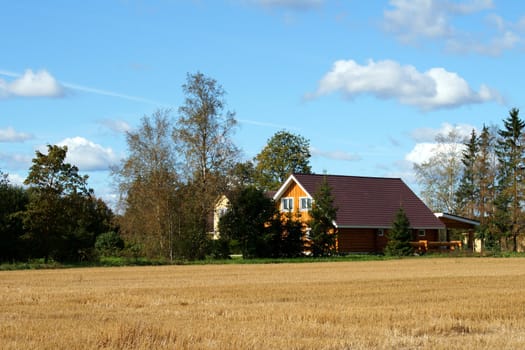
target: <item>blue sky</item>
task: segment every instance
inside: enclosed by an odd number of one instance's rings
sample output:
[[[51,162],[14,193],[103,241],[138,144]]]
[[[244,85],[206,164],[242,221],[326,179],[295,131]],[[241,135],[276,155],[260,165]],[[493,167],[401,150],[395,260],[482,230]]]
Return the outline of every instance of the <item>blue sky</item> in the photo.
[[[520,108],[525,90],[523,60],[525,32],[525,5],[520,1],[474,0],[467,1],[435,0],[346,1],[330,0],[153,0],[36,1],[5,1],[0,12],[3,29],[0,35],[0,170],[9,174],[12,183],[21,184],[25,178],[36,150],[44,151],[46,144],[69,145],[68,161],[78,166],[97,195],[111,202],[116,197],[108,168],[126,156],[125,132],[137,127],[142,116],[151,114],[159,108],[172,108],[174,117],[184,98],[181,87],[188,73],[200,72],[217,80],[227,92],[228,109],[235,112],[239,125],[233,138],[246,159],[251,159],[262,149],[273,134],[284,129],[310,139],[313,172],[320,173],[372,176],[400,177],[417,191],[412,164],[428,159],[436,135],[454,128],[466,135],[474,128],[479,131],[484,124],[500,126],[511,107]]]

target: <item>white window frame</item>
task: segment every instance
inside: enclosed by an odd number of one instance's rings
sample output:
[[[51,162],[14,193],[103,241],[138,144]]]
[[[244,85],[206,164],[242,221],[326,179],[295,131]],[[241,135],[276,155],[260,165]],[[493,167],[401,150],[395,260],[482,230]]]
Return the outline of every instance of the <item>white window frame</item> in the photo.
[[[294,209],[294,198],[292,197],[285,197],[281,199],[281,211],[286,212],[292,212]]]
[[[379,237],[383,237],[384,235],[384,229],[380,228],[378,229],[377,230],[377,236]]]
[[[418,237],[422,237],[426,236],[426,230],[424,229],[419,229],[418,232]]]
[[[312,198],[308,197],[300,197],[299,200],[300,211],[308,211],[312,209]],[[307,205],[306,207],[304,206],[303,205],[303,201],[305,201]]]

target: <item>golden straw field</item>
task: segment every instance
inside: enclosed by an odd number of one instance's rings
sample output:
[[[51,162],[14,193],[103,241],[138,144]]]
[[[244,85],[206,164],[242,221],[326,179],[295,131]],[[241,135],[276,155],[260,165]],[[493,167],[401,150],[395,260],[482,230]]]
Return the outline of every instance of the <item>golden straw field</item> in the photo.
[[[94,268],[0,272],[0,348],[5,349],[323,349],[517,349],[525,347],[525,258],[447,258],[425,259],[412,258],[403,260],[285,264],[176,266],[146,267]]]

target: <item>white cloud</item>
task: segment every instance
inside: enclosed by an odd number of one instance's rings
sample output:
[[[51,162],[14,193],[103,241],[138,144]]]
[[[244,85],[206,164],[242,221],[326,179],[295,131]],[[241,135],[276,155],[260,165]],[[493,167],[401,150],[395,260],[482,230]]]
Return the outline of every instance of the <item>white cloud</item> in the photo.
[[[443,123],[440,129],[426,128],[419,128],[412,131],[411,134],[412,139],[417,142],[435,142],[437,136],[440,135],[445,136],[449,134],[454,131],[459,137],[464,138],[469,138],[471,134],[473,129],[477,129],[473,126],[468,124],[461,124],[453,125],[449,123]]]
[[[5,169],[19,170],[24,169],[22,170],[27,170],[31,163],[31,156],[20,154],[10,154],[0,153],[0,161],[6,165],[1,170],[5,171]]]
[[[118,159],[114,152],[111,148],[105,148],[82,137],[75,137],[73,138],[67,138],[57,144],[60,146],[67,146],[68,148],[66,159],[67,162],[78,167],[82,171],[91,171],[108,170],[109,166],[118,162]]]
[[[334,151],[323,151],[312,147],[310,150],[312,156],[316,156],[324,158],[333,159],[331,160],[353,161],[359,160],[362,158],[361,157],[355,154],[350,153],[343,151],[338,150]]]
[[[124,133],[128,132],[132,130],[131,126],[126,122],[121,120],[114,120],[106,119],[99,122],[111,130],[117,133]]]
[[[360,65],[352,60],[335,62],[331,70],[320,80],[317,92],[306,97],[315,97],[339,91],[349,98],[362,94],[370,94],[382,99],[396,99],[403,104],[416,106],[423,110],[429,110],[441,108],[449,108],[468,104],[503,100],[498,92],[482,84],[479,92],[475,92],[462,77],[455,73],[447,71],[443,68],[432,68],[424,72],[419,72],[414,66],[408,65],[403,66],[397,62],[391,60],[377,61],[370,60],[367,65]]]
[[[9,82],[0,79],[0,97],[4,98],[11,97],[60,97],[64,95],[64,90],[63,88],[54,77],[45,70],[41,70],[34,73],[31,69],[27,69],[24,74]]]
[[[416,144],[412,150],[405,156],[405,160],[409,161],[413,163],[420,164],[428,160],[435,154],[436,150],[436,143],[423,142],[425,143],[420,143]]]
[[[384,26],[386,30],[395,34],[401,41],[408,42],[414,42],[421,38],[439,38],[448,37],[454,34],[456,30],[451,23],[451,17],[457,15],[466,15],[492,8],[493,6],[492,0],[473,0],[469,2],[458,3],[444,0],[391,0],[389,2],[393,9],[384,11]]]
[[[428,38],[442,43],[447,51],[458,53],[475,53],[485,55],[496,56],[507,50],[515,49],[522,41],[520,33],[524,31],[523,18],[515,23],[508,22],[503,18],[495,13],[489,13],[484,18],[485,23],[478,26],[471,26],[468,31],[459,25],[460,21],[455,25],[454,19],[459,16],[472,16],[468,20],[483,22],[480,18],[472,15],[485,10],[492,9],[494,5],[492,0],[473,0],[466,2],[461,2],[442,0],[390,0],[391,9],[383,11],[384,19],[383,25],[385,30],[393,34],[402,42],[406,44],[421,44],[428,43]],[[471,28],[477,28],[476,32],[469,31]]]
[[[0,142],[22,142],[30,139],[34,137],[31,134],[18,132],[13,128],[12,127],[8,127],[5,129],[0,129]]]
[[[252,0],[252,2],[256,4],[264,7],[273,8],[286,8],[294,10],[308,10],[314,8],[320,7],[326,0]]]
[[[167,104],[136,96],[128,95],[117,92],[95,88],[64,82],[59,82],[46,71],[44,70],[34,73],[29,68],[23,75],[5,70],[0,69],[0,75],[9,77],[18,78],[10,83],[0,78],[0,98],[17,97],[15,96],[26,97],[59,97],[64,96],[66,90],[72,90],[128,100],[158,106],[169,106]]]
[[[465,147],[463,141],[470,138],[472,131],[476,127],[466,124],[453,125],[449,123],[443,123],[440,129],[424,128],[415,129],[411,134],[412,138],[417,142],[411,151],[405,156],[405,160],[413,163],[420,164],[429,160],[436,154],[442,152],[447,153],[456,152],[459,158]],[[436,140],[439,136],[443,137],[445,142],[439,143]],[[454,135],[454,139],[447,139],[447,135]]]
[[[412,42],[421,37],[433,38],[438,37],[443,37],[451,34],[452,30],[448,20],[447,12],[441,7],[437,1],[427,0],[391,0],[390,4],[394,9],[384,11],[384,25],[386,30],[395,34],[401,41],[408,42]]]

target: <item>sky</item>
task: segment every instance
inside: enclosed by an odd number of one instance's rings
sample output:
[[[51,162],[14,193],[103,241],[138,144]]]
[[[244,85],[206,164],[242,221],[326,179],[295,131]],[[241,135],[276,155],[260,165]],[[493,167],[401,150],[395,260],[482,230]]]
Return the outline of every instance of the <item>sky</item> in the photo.
[[[15,184],[22,185],[37,150],[45,153],[47,144],[68,145],[68,163],[77,166],[97,195],[113,205],[116,199],[115,185],[109,169],[127,156],[126,133],[139,127],[141,118],[170,107],[175,120],[184,99],[182,88],[188,74],[200,72],[216,80],[226,91],[227,110],[234,112],[238,125],[232,139],[242,151],[243,160],[253,159],[276,132],[283,130],[305,137],[310,142],[312,171],[316,173],[401,178],[418,194],[413,165],[428,160],[435,145],[435,136],[455,130],[465,136],[485,125],[501,126],[510,109],[522,107],[525,88],[524,46],[525,34],[525,2],[509,0],[391,0],[387,1],[335,0],[142,0],[45,1],[20,0],[3,2],[0,17],[3,29],[0,33],[0,169]]]

